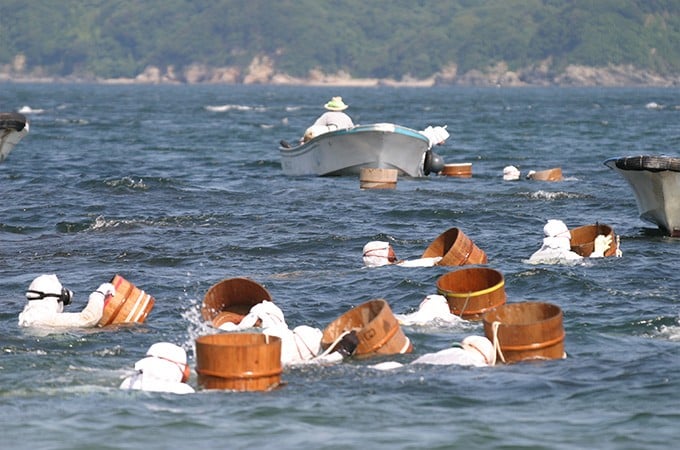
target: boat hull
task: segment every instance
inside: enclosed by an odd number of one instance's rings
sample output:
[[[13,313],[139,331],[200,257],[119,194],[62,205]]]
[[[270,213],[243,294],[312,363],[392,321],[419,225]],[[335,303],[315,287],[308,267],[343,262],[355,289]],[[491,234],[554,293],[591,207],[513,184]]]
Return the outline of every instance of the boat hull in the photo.
[[[0,113],[0,162],[4,161],[23,137],[29,132],[29,123],[24,115],[17,113]]]
[[[660,156],[640,156],[636,157],[614,158],[604,161],[606,165],[620,174],[627,182],[633,191],[636,201],[640,218],[655,225],[666,234],[673,237],[680,237],[680,158],[676,158]]]
[[[414,177],[425,176],[424,166],[426,153],[429,148],[429,139],[417,131],[394,124],[373,124],[356,126],[350,129],[333,131],[320,135],[297,147],[291,148],[280,147],[281,164],[284,175],[295,176],[328,176],[359,175],[362,168],[396,169],[399,175]]]

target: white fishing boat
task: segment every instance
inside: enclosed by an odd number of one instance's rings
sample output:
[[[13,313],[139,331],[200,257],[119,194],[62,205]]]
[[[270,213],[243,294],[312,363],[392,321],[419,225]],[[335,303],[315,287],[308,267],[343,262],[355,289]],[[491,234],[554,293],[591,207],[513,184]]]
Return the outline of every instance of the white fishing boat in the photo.
[[[673,237],[680,237],[680,158],[667,156],[645,155],[607,159],[604,164],[620,174],[628,182],[634,193],[640,218],[656,225],[666,234]]]
[[[15,146],[29,131],[29,123],[25,116],[19,113],[13,112],[0,112],[0,162],[4,161],[11,152]]]
[[[441,171],[444,166],[442,158],[432,151],[432,146],[441,142],[434,142],[427,133],[390,123],[378,123],[366,125],[358,125],[351,128],[324,132],[297,146],[291,146],[282,141],[280,146],[281,166],[285,175],[296,176],[312,175],[321,176],[359,175],[362,168],[396,169],[399,175],[414,177],[421,177]],[[444,131],[446,138],[449,134]]]

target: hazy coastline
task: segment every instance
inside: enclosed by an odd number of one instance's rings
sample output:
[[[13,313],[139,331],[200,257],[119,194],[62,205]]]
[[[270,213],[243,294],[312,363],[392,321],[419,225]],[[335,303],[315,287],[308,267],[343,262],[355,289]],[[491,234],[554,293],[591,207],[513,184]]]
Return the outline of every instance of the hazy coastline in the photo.
[[[41,69],[28,73],[10,70],[0,71],[0,82],[23,83],[86,83],[109,84],[241,84],[308,86],[367,87],[387,86],[398,87],[431,87],[439,85],[488,87],[493,86],[515,87],[532,86],[583,87],[671,87],[680,86],[680,75],[661,75],[648,70],[638,69],[630,65],[598,67],[571,65],[558,72],[552,71],[548,62],[516,71],[509,70],[505,63],[500,63],[483,71],[473,70],[459,75],[455,65],[427,78],[421,79],[406,75],[399,80],[391,78],[358,78],[344,72],[329,74],[314,70],[305,77],[296,77],[276,71],[270,63],[254,61],[248,68],[229,67],[215,68],[199,65],[192,65],[177,71],[172,65],[163,69],[151,65],[135,77],[105,78],[83,75],[58,76],[45,73]]]

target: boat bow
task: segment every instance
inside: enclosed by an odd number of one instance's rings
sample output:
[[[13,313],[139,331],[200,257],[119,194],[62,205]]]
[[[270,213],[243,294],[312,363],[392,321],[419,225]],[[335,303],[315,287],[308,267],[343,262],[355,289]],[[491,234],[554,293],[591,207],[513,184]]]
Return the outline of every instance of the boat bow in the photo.
[[[656,225],[666,234],[673,237],[680,237],[680,158],[667,156],[645,155],[640,155],[607,159],[603,164],[619,173],[629,184],[634,194],[640,218]]]

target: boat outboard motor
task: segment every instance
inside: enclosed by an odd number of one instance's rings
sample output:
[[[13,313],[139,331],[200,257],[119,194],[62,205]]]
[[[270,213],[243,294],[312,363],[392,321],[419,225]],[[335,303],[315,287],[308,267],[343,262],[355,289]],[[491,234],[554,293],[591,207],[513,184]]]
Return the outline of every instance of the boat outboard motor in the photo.
[[[22,114],[15,112],[2,112],[0,115],[0,129],[10,129],[15,130],[18,132],[22,131],[28,123],[27,117]]]
[[[425,154],[424,166],[423,167],[425,176],[431,173],[437,173],[441,172],[444,168],[445,163],[443,158],[438,154],[432,151],[433,150],[428,150]]]

